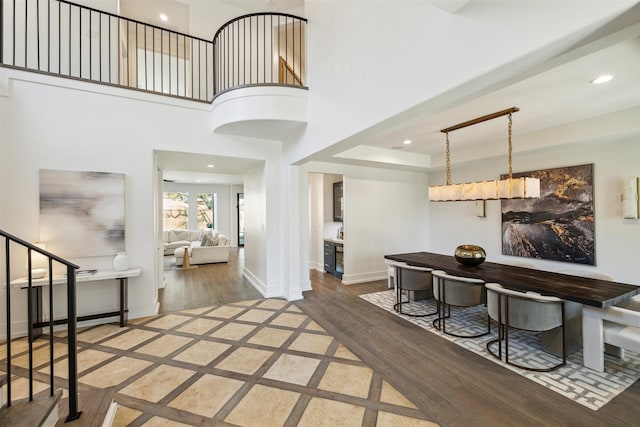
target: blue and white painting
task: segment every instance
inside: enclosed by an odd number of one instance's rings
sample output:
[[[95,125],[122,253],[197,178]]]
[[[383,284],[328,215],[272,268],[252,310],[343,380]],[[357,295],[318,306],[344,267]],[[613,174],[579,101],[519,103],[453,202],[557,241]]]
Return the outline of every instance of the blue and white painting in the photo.
[[[39,181],[40,187],[40,241],[46,243],[48,251],[63,257],[70,258],[105,256],[112,256],[119,252],[125,251],[125,175],[118,173],[49,170],[42,169],[40,173]]]

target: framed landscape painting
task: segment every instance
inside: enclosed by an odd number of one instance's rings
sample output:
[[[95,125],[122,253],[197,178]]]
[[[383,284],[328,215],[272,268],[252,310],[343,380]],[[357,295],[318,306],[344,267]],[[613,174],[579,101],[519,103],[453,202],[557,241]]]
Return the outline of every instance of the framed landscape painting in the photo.
[[[40,173],[40,241],[46,243],[48,250],[61,256],[71,258],[77,258],[101,256],[112,256],[125,250],[125,174],[114,173],[50,170],[42,169]]]
[[[507,255],[595,265],[595,236],[593,178],[593,164],[549,169],[512,174],[516,177],[534,177],[540,179],[540,199],[522,199],[502,200],[502,254]]]

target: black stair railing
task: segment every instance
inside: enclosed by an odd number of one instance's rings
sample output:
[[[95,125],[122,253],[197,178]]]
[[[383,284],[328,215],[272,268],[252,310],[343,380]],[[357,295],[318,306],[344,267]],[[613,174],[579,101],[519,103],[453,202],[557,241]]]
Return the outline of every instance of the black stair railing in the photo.
[[[20,281],[27,290],[28,342],[28,366],[29,400],[33,401],[33,383],[34,379],[33,358],[34,324],[32,313],[42,308],[36,305],[41,301],[33,301],[33,294],[32,259],[34,252],[46,258],[48,262],[48,268],[47,272],[49,296],[48,307],[49,319],[48,323],[49,333],[49,392],[52,397],[55,391],[54,372],[53,311],[54,302],[53,293],[54,262],[61,264],[65,270],[67,279],[67,318],[68,322],[67,339],[69,410],[67,421],[75,420],[82,414],[78,410],[77,342],[76,278],[78,266],[68,261],[4,231],[0,230],[0,236],[4,237],[6,300],[6,347],[7,357],[6,362],[7,384],[7,406],[11,406],[12,400],[11,386],[12,364],[11,294],[12,262],[12,255],[25,250],[27,255],[26,278]]]

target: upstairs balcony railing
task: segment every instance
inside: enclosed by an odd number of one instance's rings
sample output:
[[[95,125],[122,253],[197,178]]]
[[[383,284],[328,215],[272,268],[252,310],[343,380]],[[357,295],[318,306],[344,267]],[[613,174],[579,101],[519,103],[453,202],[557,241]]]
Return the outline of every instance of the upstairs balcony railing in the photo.
[[[227,22],[218,30],[213,39],[215,72],[214,91],[216,95],[232,89],[249,86],[264,85],[292,86],[306,89],[306,19],[282,13],[257,13],[239,17]]]
[[[144,91],[202,102],[212,102],[215,96],[232,89],[258,85],[274,85],[306,88],[306,20],[292,15],[277,13],[250,14],[233,19],[221,27],[211,41],[155,26],[63,0],[0,0],[0,65],[80,80]]]

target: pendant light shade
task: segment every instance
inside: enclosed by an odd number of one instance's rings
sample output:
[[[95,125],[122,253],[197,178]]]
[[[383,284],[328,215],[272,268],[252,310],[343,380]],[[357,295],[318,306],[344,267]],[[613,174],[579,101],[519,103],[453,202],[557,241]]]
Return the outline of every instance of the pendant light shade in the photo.
[[[430,201],[458,201],[536,198],[540,197],[540,179],[531,177],[525,177],[513,178],[512,173],[512,113],[520,110],[515,107],[484,116],[441,130],[446,136],[446,161],[447,183],[444,185],[430,186],[428,193]],[[449,132],[506,115],[509,119],[508,130],[508,149],[509,169],[508,178],[504,179],[456,184],[451,183]]]

